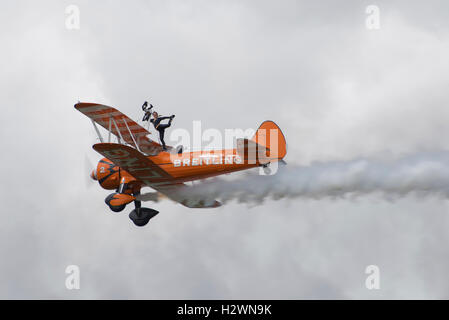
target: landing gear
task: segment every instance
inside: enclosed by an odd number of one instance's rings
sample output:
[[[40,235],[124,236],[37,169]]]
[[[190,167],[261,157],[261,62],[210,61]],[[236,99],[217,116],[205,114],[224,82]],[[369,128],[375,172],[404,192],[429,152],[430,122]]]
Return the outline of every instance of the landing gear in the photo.
[[[142,227],[146,225],[149,221],[152,218],[158,214],[159,212],[156,210],[148,208],[142,208],[141,205],[141,201],[136,200],[134,201],[135,205],[135,209],[130,212],[129,217],[133,222],[136,226]]]
[[[142,227],[146,225],[149,221],[152,218],[158,214],[159,212],[153,209],[147,208],[137,208],[133,210],[130,212],[129,217],[133,222],[136,226]]]
[[[272,171],[271,167],[270,169],[270,164],[269,162],[267,163],[262,165],[262,169],[264,173],[264,175],[271,175]]]
[[[112,193],[114,194],[110,194],[107,198],[106,196],[105,202],[113,212],[120,212],[124,210],[126,206],[126,204],[125,204],[118,206],[114,206],[110,204],[111,201],[115,195],[115,193]]]
[[[135,209],[130,212],[129,217],[135,225],[140,227],[144,226],[148,223],[150,219],[157,215],[159,212],[155,210],[148,208],[141,208],[141,201],[135,199],[141,192],[134,190],[133,196],[123,193],[125,188],[121,186],[116,193],[110,194],[107,198],[106,196],[105,202],[113,212],[119,212],[123,211],[128,203],[132,202],[132,199],[134,199]],[[122,205],[123,202],[119,200],[125,200],[126,202]],[[116,205],[112,205],[111,202],[115,204]],[[120,205],[116,204],[119,203]]]
[[[263,167],[263,168],[265,175],[271,175],[272,170],[271,169],[270,167],[266,166]]]

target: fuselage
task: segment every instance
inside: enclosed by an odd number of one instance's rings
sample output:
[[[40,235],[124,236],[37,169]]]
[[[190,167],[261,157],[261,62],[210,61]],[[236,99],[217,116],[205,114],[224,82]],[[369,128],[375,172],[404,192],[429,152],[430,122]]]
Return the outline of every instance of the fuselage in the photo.
[[[239,154],[236,149],[219,150],[186,152],[179,154],[166,152],[162,152],[155,156],[147,156],[151,161],[166,172],[171,178],[169,179],[176,179],[179,183],[184,182],[198,180],[221,175],[260,166],[259,160],[251,160],[244,156]],[[117,189],[121,182],[131,183],[138,186],[144,186],[145,184],[134,177],[129,173],[114,164],[105,157],[98,162],[97,168],[92,172],[92,178],[99,181],[100,185],[104,188],[110,190]]]
[[[149,157],[154,163],[158,165],[171,176],[176,179],[179,179],[185,181],[190,181],[219,175],[247,169],[259,165],[258,161],[249,161],[241,155],[237,153],[236,149],[226,149],[224,150],[218,150],[191,152],[187,152],[180,154],[172,154],[165,152],[163,152],[156,156]]]

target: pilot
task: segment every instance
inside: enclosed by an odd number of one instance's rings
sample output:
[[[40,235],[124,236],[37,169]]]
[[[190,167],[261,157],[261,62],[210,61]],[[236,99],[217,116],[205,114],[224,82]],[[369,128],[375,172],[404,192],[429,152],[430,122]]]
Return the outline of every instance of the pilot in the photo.
[[[166,145],[164,139],[165,129],[171,126],[171,123],[175,115],[171,115],[170,117],[159,117],[158,113],[155,110],[152,114],[154,118],[149,121],[154,124],[155,129],[159,132],[160,140],[165,151],[167,150]],[[161,124],[161,121],[166,119],[170,119],[169,120],[168,124]]]

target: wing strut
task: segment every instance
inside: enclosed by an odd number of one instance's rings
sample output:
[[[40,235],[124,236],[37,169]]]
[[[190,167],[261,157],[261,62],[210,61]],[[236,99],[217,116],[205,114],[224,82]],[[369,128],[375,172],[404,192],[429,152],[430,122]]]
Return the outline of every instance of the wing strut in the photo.
[[[133,141],[135,146],[139,152],[142,152],[139,147],[136,141],[134,136],[129,127],[125,118],[122,118],[122,119],[125,124],[125,126],[126,126]]]
[[[113,121],[115,127],[117,132],[118,132],[119,136],[118,142],[119,142],[120,145],[122,140],[125,141],[123,138],[121,133],[119,129],[118,128],[116,121],[115,122],[114,118],[111,117],[110,119]]]
[[[92,119],[91,118],[92,123],[97,134],[102,144],[104,142],[103,139],[103,138],[100,132],[99,131],[97,126],[94,120]]]
[[[108,143],[111,143],[111,139],[112,125],[112,120],[111,122],[112,116],[110,116],[109,119],[109,131],[108,129],[109,133],[108,138]]]
[[[117,141],[131,146],[137,150],[136,144],[138,141],[138,149],[146,155],[156,155],[164,151],[160,144],[148,138],[150,132],[118,110],[108,106],[92,103],[76,103],[75,108],[92,120],[94,120],[97,126],[101,126],[108,131],[108,137],[102,137],[103,141],[107,141],[111,142],[113,138],[112,135],[117,136]]]

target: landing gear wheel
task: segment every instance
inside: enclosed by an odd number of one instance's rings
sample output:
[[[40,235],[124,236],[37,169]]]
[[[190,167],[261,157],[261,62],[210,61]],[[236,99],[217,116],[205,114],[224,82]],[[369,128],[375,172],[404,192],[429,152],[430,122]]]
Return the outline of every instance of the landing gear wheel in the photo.
[[[149,221],[152,218],[159,213],[158,211],[148,208],[137,208],[133,210],[132,210],[128,217],[132,220],[135,225],[141,227],[146,225]]]
[[[265,175],[271,175],[271,168],[267,167],[265,167],[263,168]]]
[[[115,194],[113,193],[106,197],[105,202],[113,212],[120,212],[124,210],[126,206],[126,204],[118,206],[116,206],[110,205],[110,201],[111,201]]]
[[[265,175],[271,175],[272,173],[272,169],[270,167],[270,163],[265,163],[267,164],[262,165],[262,168]]]
[[[109,208],[114,212],[120,212],[124,210],[126,206],[127,205],[117,206],[111,206],[110,204]]]

